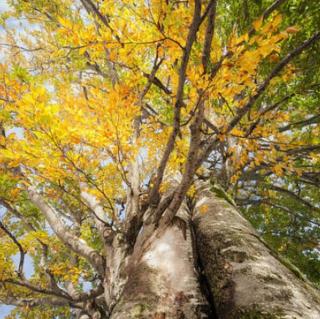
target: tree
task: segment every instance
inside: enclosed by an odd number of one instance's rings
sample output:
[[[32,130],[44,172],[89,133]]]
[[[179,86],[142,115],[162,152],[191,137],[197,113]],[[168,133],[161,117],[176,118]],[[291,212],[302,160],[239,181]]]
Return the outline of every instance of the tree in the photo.
[[[0,162],[1,167],[0,198],[2,209],[0,227],[0,301],[16,306],[9,318],[246,318],[319,318],[319,291],[293,266],[276,252],[282,252],[317,284],[320,276],[311,271],[319,268],[319,142],[319,13],[317,1],[252,0],[223,2],[215,0],[175,1],[167,0],[132,1],[10,0],[11,9],[2,15],[1,113]],[[34,270],[30,276],[24,270],[31,259]],[[257,232],[242,215],[256,226]]]

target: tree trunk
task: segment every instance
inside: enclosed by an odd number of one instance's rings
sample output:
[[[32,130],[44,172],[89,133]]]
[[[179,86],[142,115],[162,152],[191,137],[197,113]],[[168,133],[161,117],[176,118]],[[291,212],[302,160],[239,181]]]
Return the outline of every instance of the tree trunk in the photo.
[[[236,208],[223,199],[216,197],[207,187],[202,187],[195,209],[193,220],[196,234],[198,251],[203,269],[210,286],[215,303],[215,308],[220,319],[247,318],[291,318],[315,319],[320,318],[320,301],[319,292],[314,288],[298,274],[288,268],[289,264],[285,265],[284,261],[275,254],[259,237],[247,220],[243,218]]]
[[[207,318],[211,319],[274,318],[320,319],[320,300],[317,290],[290,270],[266,245],[259,237],[248,221],[243,218],[236,208],[223,199],[216,197],[208,188],[202,187],[192,214],[188,213],[185,207],[180,210],[172,225],[159,235],[153,238],[149,245],[142,248],[141,239],[149,226],[145,227],[140,234],[128,263],[126,271],[127,280],[122,293],[111,313],[110,319],[140,318],[161,319],[190,319]]]
[[[152,239],[145,250],[141,245],[141,240],[138,238],[134,251],[131,257],[127,271],[128,279],[120,299],[112,312],[111,319],[141,318],[164,319],[197,319],[212,318],[207,301],[202,292],[198,281],[197,270],[195,269],[193,251],[192,236],[187,218],[184,221],[181,217],[176,217],[171,226],[167,228],[158,236]],[[190,214],[184,214],[185,218]]]

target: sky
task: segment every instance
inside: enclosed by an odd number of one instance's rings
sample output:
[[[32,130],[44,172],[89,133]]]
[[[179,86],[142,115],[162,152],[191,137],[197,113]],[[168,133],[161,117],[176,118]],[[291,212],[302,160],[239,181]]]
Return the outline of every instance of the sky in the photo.
[[[8,9],[7,1],[5,0],[0,0],[0,12],[2,12]]]
[[[11,8],[8,5],[6,0],[0,0],[0,14],[6,11]],[[8,18],[7,25],[11,27],[11,28],[18,27],[18,23],[15,19],[15,22],[13,19],[9,19]],[[1,32],[1,28],[0,26],[0,30]]]

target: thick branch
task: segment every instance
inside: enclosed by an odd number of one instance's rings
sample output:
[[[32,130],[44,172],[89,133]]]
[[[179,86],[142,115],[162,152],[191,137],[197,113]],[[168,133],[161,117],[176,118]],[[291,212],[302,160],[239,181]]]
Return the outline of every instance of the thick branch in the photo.
[[[150,193],[150,204],[155,207],[159,201],[159,190],[163,177],[164,172],[171,153],[174,147],[174,144],[180,128],[180,118],[181,108],[183,104],[183,96],[184,86],[186,78],[186,72],[192,46],[196,38],[196,35],[201,22],[201,1],[196,0],[195,3],[193,18],[190,26],[184,51],[179,72],[179,76],[178,85],[176,96],[176,101],[174,109],[174,116],[173,129],[170,135],[157,171],[157,174],[154,183],[154,185]]]
[[[205,39],[204,45],[202,53],[202,63],[205,74],[206,73],[208,65],[210,61],[210,57],[212,40],[214,35],[215,21],[217,2],[217,0],[213,0],[213,4],[210,8],[210,9],[208,17],[208,22],[206,30]]]
[[[198,156],[200,146],[201,138],[201,130],[200,130],[204,117],[204,113],[205,103],[204,98],[201,92],[199,94],[198,106],[197,104],[198,109],[197,113],[191,126],[190,127],[191,135],[191,139],[188,153],[187,157],[184,171],[181,182],[178,187],[174,195],[174,197],[163,217],[162,224],[168,224],[172,220],[179,208],[192,182],[194,174],[196,170],[196,160]]]
[[[32,308],[33,307],[40,306],[46,304],[54,306],[70,306],[76,308],[80,308],[80,307],[73,304],[68,300],[60,298],[50,297],[37,299],[29,298],[23,298],[13,297],[9,296],[11,297],[0,298],[1,303],[8,305],[14,305],[12,306],[22,307],[27,306]]]
[[[56,297],[68,299],[69,297],[61,288],[59,291],[53,290],[48,289],[44,287],[37,286],[25,280],[21,280],[7,279],[8,280],[4,280],[3,282],[17,286],[19,286],[27,288],[32,291],[35,292],[47,295],[56,296]]]
[[[104,262],[102,257],[97,251],[90,247],[82,240],[69,232],[63,223],[58,217],[54,209],[46,203],[36,191],[32,189],[28,189],[29,197],[32,202],[44,215],[49,224],[55,233],[61,241],[65,243],[68,247],[76,253],[87,259],[90,263],[96,270],[99,274],[103,276]]]

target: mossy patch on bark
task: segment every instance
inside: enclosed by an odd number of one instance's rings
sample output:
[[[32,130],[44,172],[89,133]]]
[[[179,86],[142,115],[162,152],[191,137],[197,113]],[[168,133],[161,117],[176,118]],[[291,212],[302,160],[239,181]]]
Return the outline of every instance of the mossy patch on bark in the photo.
[[[147,311],[147,313],[150,309],[150,306],[148,304],[140,303],[135,305],[134,305],[132,309],[130,314],[132,318],[138,319],[139,318],[143,318],[144,312]]]

